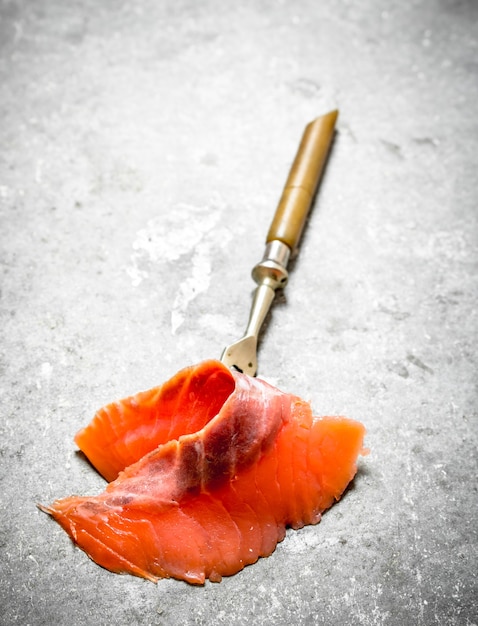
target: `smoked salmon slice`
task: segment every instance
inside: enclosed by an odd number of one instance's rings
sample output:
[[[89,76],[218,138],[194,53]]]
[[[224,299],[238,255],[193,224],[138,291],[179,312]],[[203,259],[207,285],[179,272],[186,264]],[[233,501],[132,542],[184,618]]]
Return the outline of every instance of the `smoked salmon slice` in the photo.
[[[115,479],[122,470],[156,448],[161,444],[185,434],[197,432],[217,414],[234,389],[234,379],[226,367],[214,360],[207,360],[196,366],[186,367],[164,384],[122,400],[111,403],[98,411],[91,422],[75,436],[75,442],[99,473],[109,482]]]
[[[113,572],[134,574],[156,582],[162,577],[172,577],[196,584],[234,574],[261,557],[270,555],[285,535],[286,526],[296,528],[319,522],[323,512],[339,499],[356,472],[358,455],[362,453],[365,430],[361,423],[341,417],[313,417],[310,405],[296,396],[284,393],[263,381],[228,369],[218,361],[206,361],[180,372],[163,386],[109,406],[98,412],[91,423],[75,438],[90,460],[106,478],[117,476],[100,495],[92,496],[74,496],[55,501],[51,506],[40,508],[50,514],[95,562]]]

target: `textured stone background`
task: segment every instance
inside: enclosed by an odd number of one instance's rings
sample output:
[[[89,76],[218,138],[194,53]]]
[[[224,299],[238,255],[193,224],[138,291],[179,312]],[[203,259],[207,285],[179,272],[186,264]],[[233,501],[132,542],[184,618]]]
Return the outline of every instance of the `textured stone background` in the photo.
[[[374,0],[241,0],[135,0],[123,1],[0,0],[1,402],[0,433],[0,623],[5,624],[278,625],[478,625],[477,553],[478,125],[478,4],[472,0],[416,0],[392,4]],[[274,554],[235,576],[199,589],[171,579],[155,584],[103,571],[71,544],[62,530],[34,506],[71,493],[97,493],[104,483],[75,451],[73,436],[102,404],[160,383],[183,366],[217,355],[245,329],[253,286],[249,270],[262,256],[265,235],[305,123],[334,107],[341,109],[338,130],[326,175],[283,296],[276,301],[260,346],[260,373],[283,389],[310,399],[317,414],[346,414],[367,424],[370,452],[348,494],[316,526],[289,533]]]

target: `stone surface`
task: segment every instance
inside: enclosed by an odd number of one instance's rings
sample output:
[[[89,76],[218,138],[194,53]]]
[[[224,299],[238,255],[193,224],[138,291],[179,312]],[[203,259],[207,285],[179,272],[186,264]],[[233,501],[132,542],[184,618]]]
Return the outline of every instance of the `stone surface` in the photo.
[[[1,400],[0,435],[0,622],[4,624],[175,624],[459,625],[478,625],[477,552],[477,470],[478,120],[478,5],[472,0],[418,0],[390,5],[376,0],[191,1],[2,0],[0,4]],[[305,123],[334,107],[340,108],[338,131],[328,167],[286,290],[276,301],[260,344],[259,373],[283,389],[310,399],[317,414],[345,414],[365,422],[371,451],[347,495],[316,526],[289,533],[274,554],[221,583],[197,588],[172,580],[151,583],[105,572],[74,547],[60,528],[34,506],[71,493],[96,493],[104,483],[75,451],[73,436],[102,404],[161,382],[183,366],[219,354],[245,329],[253,286],[249,271],[262,255],[265,235]]]

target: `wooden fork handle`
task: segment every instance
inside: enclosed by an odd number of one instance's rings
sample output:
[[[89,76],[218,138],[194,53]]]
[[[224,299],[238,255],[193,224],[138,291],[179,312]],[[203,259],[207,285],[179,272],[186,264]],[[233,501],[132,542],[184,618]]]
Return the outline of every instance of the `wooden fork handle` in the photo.
[[[292,165],[283,191],[266,239],[266,243],[276,240],[283,241],[291,250],[295,249],[300,239],[305,222],[316,192],[319,181],[322,174],[333,137],[338,111],[334,110],[310,122],[305,129],[296,156]]]

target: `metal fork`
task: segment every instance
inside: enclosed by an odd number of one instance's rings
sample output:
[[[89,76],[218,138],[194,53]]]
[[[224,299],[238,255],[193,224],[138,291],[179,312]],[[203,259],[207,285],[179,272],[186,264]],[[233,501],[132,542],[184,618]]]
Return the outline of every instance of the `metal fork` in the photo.
[[[310,122],[305,129],[298,150],[291,168],[280,200],[267,235],[265,252],[261,261],[252,269],[252,276],[257,285],[253,298],[248,324],[243,337],[225,348],[220,360],[227,366],[254,377],[257,372],[257,348],[259,332],[274,299],[276,290],[285,287],[288,279],[287,266],[291,253],[295,251],[300,238],[324,168],[333,138],[338,111],[334,110]]]

